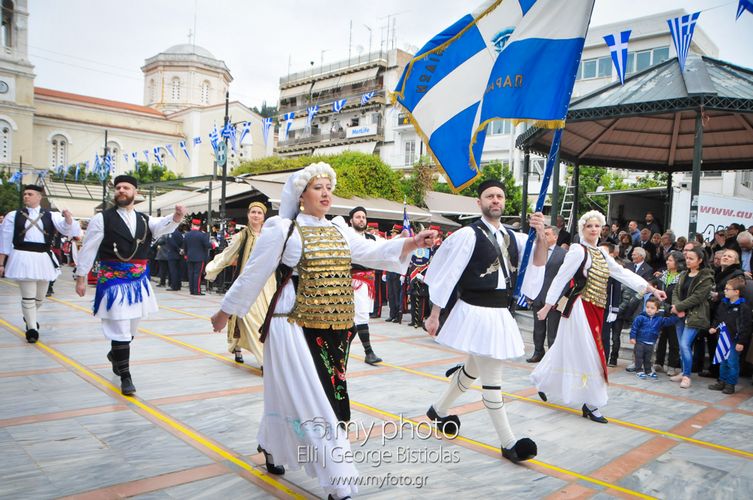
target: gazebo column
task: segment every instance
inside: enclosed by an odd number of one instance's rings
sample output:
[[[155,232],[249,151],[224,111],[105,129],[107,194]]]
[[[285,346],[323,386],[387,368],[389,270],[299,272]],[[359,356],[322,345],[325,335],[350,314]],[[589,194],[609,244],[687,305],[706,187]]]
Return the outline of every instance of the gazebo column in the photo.
[[[528,187],[530,168],[530,150],[525,148],[524,153],[522,183],[522,196],[521,219],[521,227],[524,232],[528,230],[527,214],[528,192]]]
[[[666,200],[664,218],[664,224],[665,232],[671,228],[672,201],[673,189],[673,178],[672,180],[673,173],[668,171],[668,175],[666,189]]]
[[[693,241],[696,235],[698,218],[699,204],[699,196],[703,146],[703,133],[702,114],[700,110],[696,114],[695,126],[694,147],[694,151],[692,167],[691,195],[689,221],[688,236],[688,241]]]

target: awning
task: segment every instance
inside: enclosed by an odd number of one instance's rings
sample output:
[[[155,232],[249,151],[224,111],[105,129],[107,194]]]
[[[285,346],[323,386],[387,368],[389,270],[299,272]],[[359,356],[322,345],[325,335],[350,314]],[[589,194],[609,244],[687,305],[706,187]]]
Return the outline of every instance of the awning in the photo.
[[[285,99],[291,97],[302,95],[306,95],[310,93],[311,83],[305,83],[307,84],[300,85],[293,87],[281,90],[280,95],[280,100]]]
[[[367,69],[344,75],[340,78],[339,85],[342,87],[353,84],[376,79],[379,70],[379,66],[374,68]]]
[[[357,143],[317,148],[314,152],[315,155],[336,155],[346,151],[351,151],[369,154],[373,154],[375,148],[377,143],[375,142],[367,142],[365,143]]]
[[[60,211],[69,210],[75,219],[88,219],[97,213],[96,209],[101,205],[101,200],[92,200],[76,199],[60,197],[47,197],[51,207]]]
[[[311,93],[316,93],[331,89],[336,88],[340,86],[340,81],[342,77],[338,76],[336,77],[315,81],[311,89]]]
[[[192,198],[201,194],[197,191],[177,190],[173,190],[152,198],[151,206],[153,214],[162,209],[172,209],[177,204],[184,204]],[[149,200],[147,195],[146,199],[141,203],[138,204],[138,210],[149,214]]]
[[[426,192],[425,201],[426,205],[432,214],[438,214],[454,216],[481,216],[481,211],[475,198],[432,191]]]
[[[208,210],[209,204],[209,190],[207,189],[196,195],[195,195],[181,203],[185,205],[188,212],[204,212]],[[250,194],[253,188],[245,182],[228,182],[226,185],[226,200],[245,194]],[[220,202],[222,190],[222,183],[219,181],[213,183],[212,196],[212,209],[217,211],[220,207]]]

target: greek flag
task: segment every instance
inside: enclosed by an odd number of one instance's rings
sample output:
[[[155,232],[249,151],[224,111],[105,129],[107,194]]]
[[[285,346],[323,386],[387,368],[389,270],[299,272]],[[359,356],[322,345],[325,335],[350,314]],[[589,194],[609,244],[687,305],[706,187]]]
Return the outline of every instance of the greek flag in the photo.
[[[96,154],[95,153],[94,162],[94,167],[93,171],[95,174],[99,174],[102,168],[100,157]]]
[[[269,135],[270,130],[273,124],[273,119],[271,118],[265,118],[262,120],[263,130],[263,137],[265,145],[267,145],[268,141]]]
[[[167,144],[166,143],[165,148],[171,156],[173,159],[177,160],[177,158],[176,158],[172,144]]]
[[[136,166],[137,162],[138,154],[137,152],[133,152],[132,151],[131,156],[134,162],[134,166]]]
[[[242,122],[240,136],[238,142],[241,145],[244,139],[250,132],[251,124],[249,121]]]
[[[333,112],[338,113],[343,109],[347,101],[347,99],[341,99],[333,102]]]
[[[286,141],[288,137],[289,131],[295,117],[295,112],[290,112],[283,115],[283,119],[285,123],[282,130],[283,132],[281,140]]]
[[[316,114],[318,113],[319,108],[318,104],[313,106],[307,107],[307,113],[306,128],[310,128],[313,120]]]
[[[753,14],[753,0],[739,0],[739,2],[736,17],[736,22],[739,18],[746,10],[752,14]]]
[[[56,173],[64,179],[65,179],[65,168],[61,165],[59,165],[56,169]]]
[[[667,20],[680,65],[681,71],[684,71],[685,64],[692,40],[694,30],[697,20],[700,15],[700,11],[695,13],[674,18]]]
[[[108,152],[105,156],[104,160],[105,170],[105,174],[107,175],[114,174],[114,164],[112,155]]]
[[[193,139],[193,145],[196,146],[202,143],[201,136],[195,136]]]
[[[147,150],[143,150],[143,153],[146,160],[147,166],[149,163],[150,159],[149,155],[149,151]]]
[[[408,202],[404,201],[404,206],[403,221],[402,226],[403,224],[403,229],[408,231],[410,236],[413,236],[413,231],[412,231],[409,219],[407,212],[407,203]]]
[[[16,171],[10,178],[8,182],[11,183],[16,184],[20,184],[22,180],[23,176],[23,175],[20,171]]]
[[[74,174],[74,179],[77,183],[78,182],[81,169],[81,164],[77,162]]]
[[[489,0],[429,41],[407,65],[397,85],[394,97],[410,115],[412,122],[428,147],[429,152],[455,191],[470,185],[478,176],[487,125],[493,120],[511,119],[514,123],[524,121],[551,128],[563,127],[593,5],[595,0],[523,0],[513,1]]]
[[[186,156],[189,161],[190,159],[190,155],[187,149],[186,142],[185,140],[180,140],[179,142],[179,146],[182,150]]]
[[[159,165],[159,166],[163,166],[160,149],[162,149],[158,146],[153,147],[153,152],[155,159]]]
[[[375,91],[371,91],[362,95],[361,98],[360,105],[362,106],[368,103],[375,95]]]
[[[718,329],[719,336],[713,362],[713,364],[719,364],[729,357],[732,345],[729,332],[726,326],[726,323],[723,322],[719,324]]]
[[[624,80],[626,72],[626,68],[628,59],[628,41],[632,30],[626,30],[619,33],[619,42],[616,41],[616,35],[611,34],[604,36],[604,40],[610,49],[611,57],[621,84],[624,84]]]
[[[219,132],[217,129],[216,124],[215,124],[212,131],[210,131],[209,136],[210,142],[214,151],[216,152],[218,143],[219,143]]]

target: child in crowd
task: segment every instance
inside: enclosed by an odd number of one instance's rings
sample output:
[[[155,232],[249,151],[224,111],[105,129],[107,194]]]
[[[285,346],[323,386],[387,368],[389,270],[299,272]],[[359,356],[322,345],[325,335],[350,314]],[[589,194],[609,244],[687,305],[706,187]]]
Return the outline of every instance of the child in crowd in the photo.
[[[677,316],[665,317],[659,313],[660,307],[660,302],[656,297],[651,297],[646,301],[644,311],[636,317],[633,323],[630,334],[630,342],[635,345],[634,351],[635,357],[635,369],[639,378],[644,379],[648,378],[655,379],[657,378],[656,372],[653,370],[652,359],[654,348],[662,328],[674,325],[678,320]]]
[[[740,296],[745,287],[745,280],[742,276],[729,280],[725,286],[724,291],[725,298],[719,304],[713,325],[708,331],[715,335],[724,323],[729,334],[730,350],[728,357],[721,362],[719,380],[708,387],[712,390],[720,390],[725,394],[734,394],[740,370],[740,354],[750,341],[752,325],[752,315],[750,305]]]

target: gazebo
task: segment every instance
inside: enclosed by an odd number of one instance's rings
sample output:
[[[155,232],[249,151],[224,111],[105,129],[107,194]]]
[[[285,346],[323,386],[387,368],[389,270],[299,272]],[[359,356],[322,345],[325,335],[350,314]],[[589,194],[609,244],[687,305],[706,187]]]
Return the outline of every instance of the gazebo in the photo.
[[[689,55],[683,72],[676,57],[632,76],[622,85],[618,81],[573,101],[570,106],[560,148],[560,159],[574,166],[574,207],[577,207],[579,166],[584,165],[623,169],[668,172],[692,171],[689,235],[694,236],[697,230],[698,200],[701,171],[753,169],[753,70],[712,58]],[[530,151],[546,155],[552,142],[553,130],[533,128],[518,136],[516,146],[524,150],[524,187],[527,183]],[[671,194],[672,183],[670,174],[667,189]],[[552,205],[557,203],[555,193]]]

